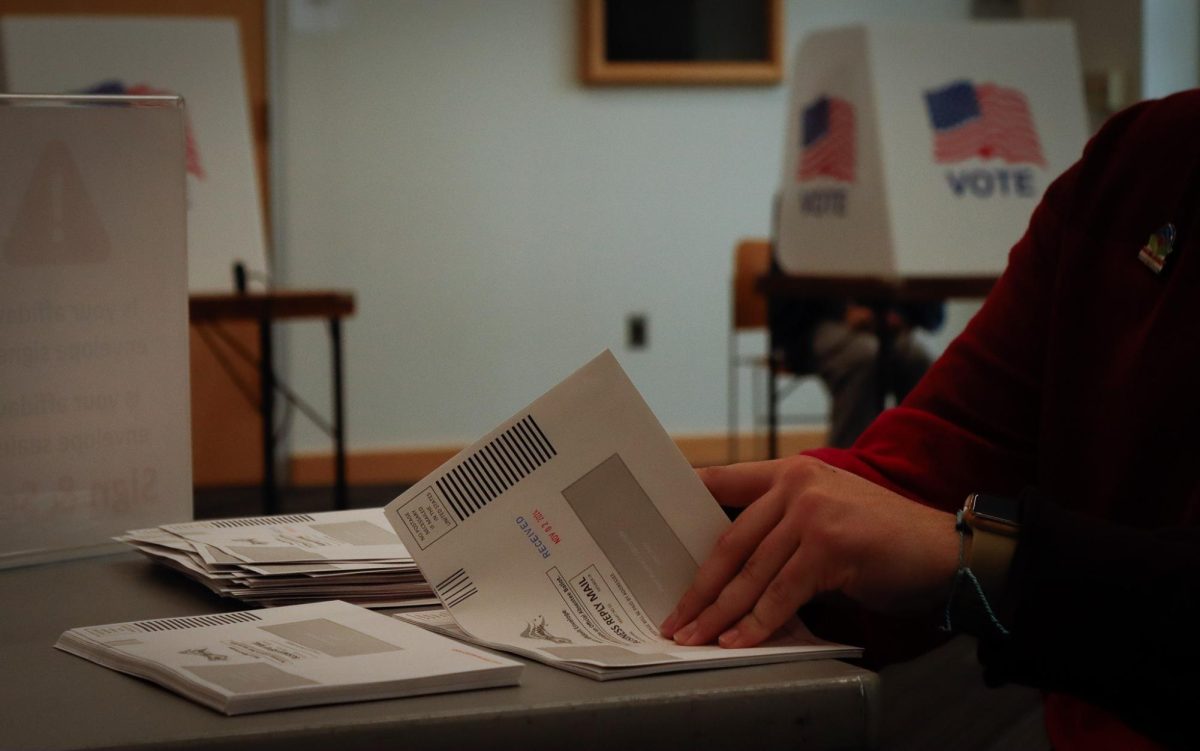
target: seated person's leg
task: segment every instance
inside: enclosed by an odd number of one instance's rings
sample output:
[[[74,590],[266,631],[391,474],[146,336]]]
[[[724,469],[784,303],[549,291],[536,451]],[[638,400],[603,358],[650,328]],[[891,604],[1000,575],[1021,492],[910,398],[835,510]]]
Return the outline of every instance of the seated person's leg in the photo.
[[[932,364],[932,357],[911,330],[902,332],[895,339],[892,360],[890,364],[891,390],[898,402],[908,394]]]
[[[817,325],[813,339],[813,351],[818,372],[830,392],[831,402],[829,445],[837,447],[848,447],[879,413],[879,376],[877,359],[878,341],[874,333],[855,329],[839,321],[826,321]]]

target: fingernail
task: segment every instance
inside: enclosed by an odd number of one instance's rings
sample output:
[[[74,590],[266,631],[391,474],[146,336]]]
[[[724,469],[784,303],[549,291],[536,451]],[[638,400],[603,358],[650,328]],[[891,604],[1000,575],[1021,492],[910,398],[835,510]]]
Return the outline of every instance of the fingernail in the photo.
[[[721,634],[717,642],[724,648],[729,648],[736,644],[739,636],[739,631],[737,627],[734,627]]]
[[[677,624],[678,616],[678,610],[676,609],[664,620],[660,626],[660,633],[668,638],[674,633],[674,629]]]
[[[676,632],[674,636],[674,641],[679,645],[690,646],[689,641],[695,634],[698,627],[695,620]]]

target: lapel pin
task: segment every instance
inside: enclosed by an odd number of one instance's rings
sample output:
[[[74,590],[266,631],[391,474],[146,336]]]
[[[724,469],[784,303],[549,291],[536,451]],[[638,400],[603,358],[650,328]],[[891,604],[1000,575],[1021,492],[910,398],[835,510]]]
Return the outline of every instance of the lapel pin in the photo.
[[[1138,257],[1154,274],[1161,274],[1167,258],[1174,250],[1174,244],[1176,233],[1173,224],[1169,223],[1164,225],[1151,235],[1146,244],[1139,250]]]

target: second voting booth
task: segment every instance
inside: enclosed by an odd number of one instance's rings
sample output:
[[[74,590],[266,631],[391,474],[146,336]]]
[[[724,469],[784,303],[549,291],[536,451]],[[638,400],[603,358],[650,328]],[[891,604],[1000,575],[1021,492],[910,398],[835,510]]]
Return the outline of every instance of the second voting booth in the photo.
[[[806,39],[795,58],[777,220],[777,254],[782,267],[790,273],[888,278],[998,274],[1005,266],[1008,249],[1022,234],[1033,210],[1050,183],[1080,156],[1087,130],[1079,60],[1072,28],[1068,23],[995,23],[860,25],[815,33]]]

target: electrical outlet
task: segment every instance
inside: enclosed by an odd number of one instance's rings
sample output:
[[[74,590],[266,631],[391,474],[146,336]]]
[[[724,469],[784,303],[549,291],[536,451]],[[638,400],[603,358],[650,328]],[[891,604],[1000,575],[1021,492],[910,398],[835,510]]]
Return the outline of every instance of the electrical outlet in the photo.
[[[627,316],[626,337],[626,344],[629,349],[645,349],[648,345],[648,320],[646,314],[642,313],[634,313]]]

